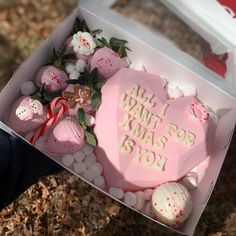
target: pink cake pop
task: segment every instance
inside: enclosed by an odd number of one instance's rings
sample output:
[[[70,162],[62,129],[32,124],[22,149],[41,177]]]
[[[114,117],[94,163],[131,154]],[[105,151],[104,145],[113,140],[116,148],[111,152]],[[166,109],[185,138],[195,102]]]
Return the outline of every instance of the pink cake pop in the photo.
[[[119,55],[109,48],[101,48],[95,52],[91,60],[90,64],[91,68],[89,69],[93,70],[94,68],[98,68],[98,71],[102,78],[104,79],[108,79],[114,75],[114,74],[122,68],[122,62],[120,57],[119,56]]]
[[[36,100],[33,100],[31,97],[27,96],[23,96],[18,99],[13,106],[13,107],[10,113],[9,118],[7,122],[8,126],[18,133],[24,133],[32,130],[39,127],[41,125],[47,120],[47,112],[46,108],[44,108],[40,101]]]
[[[85,143],[84,138],[84,131],[83,129],[75,119],[71,118],[67,118],[62,120],[57,124],[48,138],[45,142],[44,146],[47,152],[55,154],[72,154],[82,149]]]
[[[41,86],[44,84],[45,84],[45,90],[50,92],[54,92],[59,90],[63,90],[67,87],[67,83],[65,82],[69,79],[68,78],[66,74],[63,70],[59,69],[52,65],[48,65],[50,66],[45,66],[40,69],[37,73],[36,78],[36,85],[40,87]]]

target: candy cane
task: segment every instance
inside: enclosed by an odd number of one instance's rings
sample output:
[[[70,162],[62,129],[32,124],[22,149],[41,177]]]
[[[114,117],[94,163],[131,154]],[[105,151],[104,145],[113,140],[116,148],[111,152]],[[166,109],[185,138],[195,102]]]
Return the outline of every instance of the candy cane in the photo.
[[[61,97],[56,97],[51,103],[48,110],[47,117],[48,115],[48,120],[42,125],[32,137],[30,140],[31,145],[32,144],[35,144],[38,139],[42,136],[47,128],[55,124],[58,119],[67,111],[68,107],[68,106],[65,99]]]

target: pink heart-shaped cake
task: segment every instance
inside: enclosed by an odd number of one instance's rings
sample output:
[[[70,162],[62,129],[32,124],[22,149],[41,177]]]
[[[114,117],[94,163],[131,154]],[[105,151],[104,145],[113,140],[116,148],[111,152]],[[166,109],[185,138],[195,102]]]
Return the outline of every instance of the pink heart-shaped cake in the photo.
[[[102,89],[102,103],[96,115],[96,122],[95,131],[98,141],[98,146],[96,150],[97,157],[102,164],[104,169],[104,174],[108,187],[119,187],[125,190],[134,191],[157,186],[165,182],[178,180],[208,156],[214,138],[216,125],[210,118],[206,109],[197,98],[190,96],[172,100],[168,100],[166,94],[163,82],[159,76],[127,69],[122,69],[106,82]]]
[[[47,152],[55,154],[72,154],[76,152],[81,149],[84,145],[85,144],[84,137],[84,132],[83,128],[79,125],[78,121],[72,118],[67,118],[62,120],[61,120],[54,128],[49,136],[45,142],[44,146]]]
[[[23,96],[18,99],[13,106],[8,118],[7,122],[6,122],[8,126],[16,132],[19,133],[24,133],[28,132],[37,128],[44,123],[47,119],[47,109],[42,105],[40,101],[36,100],[33,100],[31,97],[27,96]]]

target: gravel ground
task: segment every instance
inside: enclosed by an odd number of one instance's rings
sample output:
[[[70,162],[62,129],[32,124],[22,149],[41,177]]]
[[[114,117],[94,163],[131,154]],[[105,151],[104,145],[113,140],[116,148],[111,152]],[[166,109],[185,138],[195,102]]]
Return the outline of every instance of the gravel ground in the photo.
[[[0,235],[108,235],[172,235],[168,233],[163,233],[159,230],[158,225],[131,211],[95,190],[68,172],[65,171],[57,175],[42,178],[39,182],[30,188],[12,204],[0,213]],[[33,52],[46,37],[71,11],[76,4],[75,0],[60,1],[52,0],[17,0],[0,0],[0,86],[3,87],[19,64]],[[234,196],[236,191],[236,169],[232,168],[236,163],[236,147],[235,142],[236,136],[235,134],[216,186],[211,198],[198,225],[195,235],[209,236],[236,235],[236,200]],[[202,61],[201,38],[156,0],[118,0],[113,9],[127,16],[148,25],[152,30],[161,32],[165,36],[175,42],[178,47]]]

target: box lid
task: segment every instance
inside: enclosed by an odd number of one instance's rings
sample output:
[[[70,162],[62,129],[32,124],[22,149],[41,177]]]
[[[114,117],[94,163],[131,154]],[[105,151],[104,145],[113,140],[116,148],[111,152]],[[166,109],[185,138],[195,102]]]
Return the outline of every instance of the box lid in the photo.
[[[225,82],[230,86],[236,87],[236,22],[236,16],[234,10],[236,10],[236,6],[235,1],[229,0],[200,0],[196,1],[174,0],[176,1],[168,0],[161,0],[161,2],[169,8],[196,31],[200,34],[202,38],[203,38],[210,43],[212,51],[217,55],[221,55],[228,52],[228,58],[226,62],[227,70],[225,76]]]

